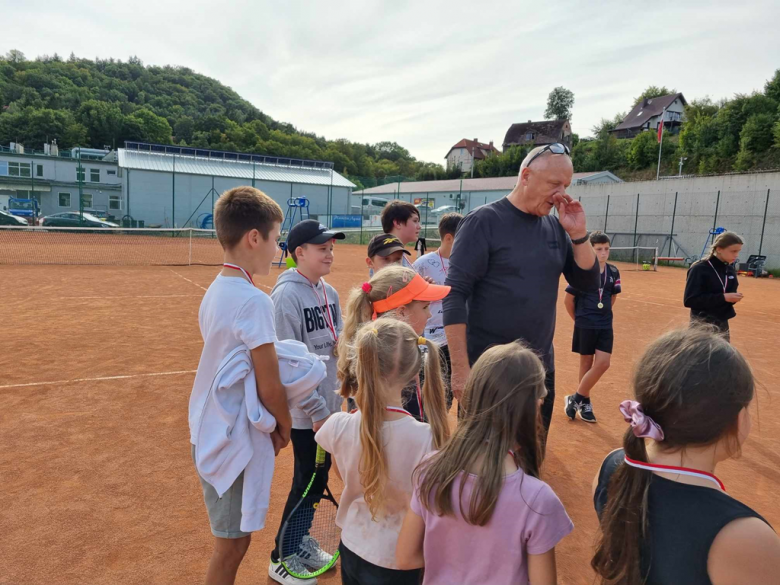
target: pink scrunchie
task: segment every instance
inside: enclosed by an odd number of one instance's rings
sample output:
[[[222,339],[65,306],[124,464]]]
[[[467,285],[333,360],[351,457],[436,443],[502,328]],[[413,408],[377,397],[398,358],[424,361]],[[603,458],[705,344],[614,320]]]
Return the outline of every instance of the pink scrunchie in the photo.
[[[641,404],[635,401],[627,400],[620,404],[620,411],[626,422],[632,426],[634,435],[639,438],[649,438],[658,441],[663,441],[664,435],[662,428],[651,418],[644,413]]]
[[[372,289],[372,285],[370,283],[366,282],[364,282],[361,287],[362,290],[366,293],[370,293]]]

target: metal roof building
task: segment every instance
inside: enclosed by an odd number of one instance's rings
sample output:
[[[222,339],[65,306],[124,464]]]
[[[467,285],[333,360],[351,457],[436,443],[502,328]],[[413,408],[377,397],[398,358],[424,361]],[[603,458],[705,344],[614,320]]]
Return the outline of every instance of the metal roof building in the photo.
[[[149,225],[168,227],[201,226],[204,219],[212,212],[214,203],[223,191],[242,185],[252,185],[269,195],[286,211],[287,199],[305,197],[309,199],[311,215],[328,224],[330,215],[349,213],[350,195],[354,184],[335,171],[332,163],[328,162],[162,145],[128,142],[117,152],[123,190],[124,213]]]
[[[470,210],[508,195],[516,185],[517,176],[502,177],[450,179],[431,181],[397,182],[353,192],[353,209],[361,208],[370,208],[366,215],[377,214],[377,207],[381,208],[382,200],[399,199],[440,211],[429,218],[428,213],[423,210],[421,216],[425,223],[435,223],[437,215],[443,212],[452,211],[459,207],[461,212],[468,213]],[[595,183],[619,183],[623,181],[609,171],[574,173],[571,186]],[[451,205],[454,209],[443,209]]]

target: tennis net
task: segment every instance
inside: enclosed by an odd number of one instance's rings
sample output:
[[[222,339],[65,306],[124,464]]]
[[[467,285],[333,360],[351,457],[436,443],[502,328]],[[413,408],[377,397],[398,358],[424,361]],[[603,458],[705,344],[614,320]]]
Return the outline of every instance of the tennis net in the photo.
[[[221,265],[223,261],[223,251],[213,230],[186,228],[171,229],[155,228],[22,227],[0,226],[0,264],[33,265],[86,265],[145,266]]]
[[[609,260],[613,262],[623,262],[629,264],[631,267],[623,267],[623,269],[634,270],[648,270],[657,271],[658,255],[657,247],[647,247],[635,246],[633,247],[611,247]]]

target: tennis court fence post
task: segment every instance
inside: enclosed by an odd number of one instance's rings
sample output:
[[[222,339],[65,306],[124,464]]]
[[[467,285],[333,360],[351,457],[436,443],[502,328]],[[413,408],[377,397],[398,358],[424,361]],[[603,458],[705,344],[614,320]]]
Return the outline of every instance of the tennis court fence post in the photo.
[[[637,193],[636,204],[635,215],[634,240],[633,246],[636,247],[637,245],[637,237],[638,217],[640,197],[640,193]],[[637,262],[638,260],[638,250],[634,250],[637,255]]]
[[[759,248],[758,255],[761,255],[762,251],[764,235],[767,216],[768,206],[770,194],[771,189],[767,189],[766,199],[765,204],[765,208],[763,216],[762,228]]]
[[[672,219],[670,232],[669,251],[669,256],[672,257],[672,245],[674,234],[674,227],[676,215],[676,209],[678,197],[678,192],[675,192],[675,196],[674,203]]]
[[[608,217],[610,198],[610,195],[608,193],[607,198],[607,200],[605,213],[604,228],[603,230],[606,235],[607,231]]]
[[[715,212],[714,214],[713,231],[714,232],[717,226],[717,221],[719,205],[720,195],[721,191],[719,189],[717,193]],[[713,237],[714,239],[714,234]]]

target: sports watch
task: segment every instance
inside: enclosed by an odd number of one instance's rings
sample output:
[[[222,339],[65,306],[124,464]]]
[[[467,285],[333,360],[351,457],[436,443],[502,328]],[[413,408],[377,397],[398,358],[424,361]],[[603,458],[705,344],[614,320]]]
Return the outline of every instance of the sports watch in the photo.
[[[587,242],[590,236],[590,232],[586,232],[586,234],[582,237],[578,239],[573,239],[572,242],[573,245],[579,245],[583,244]]]

